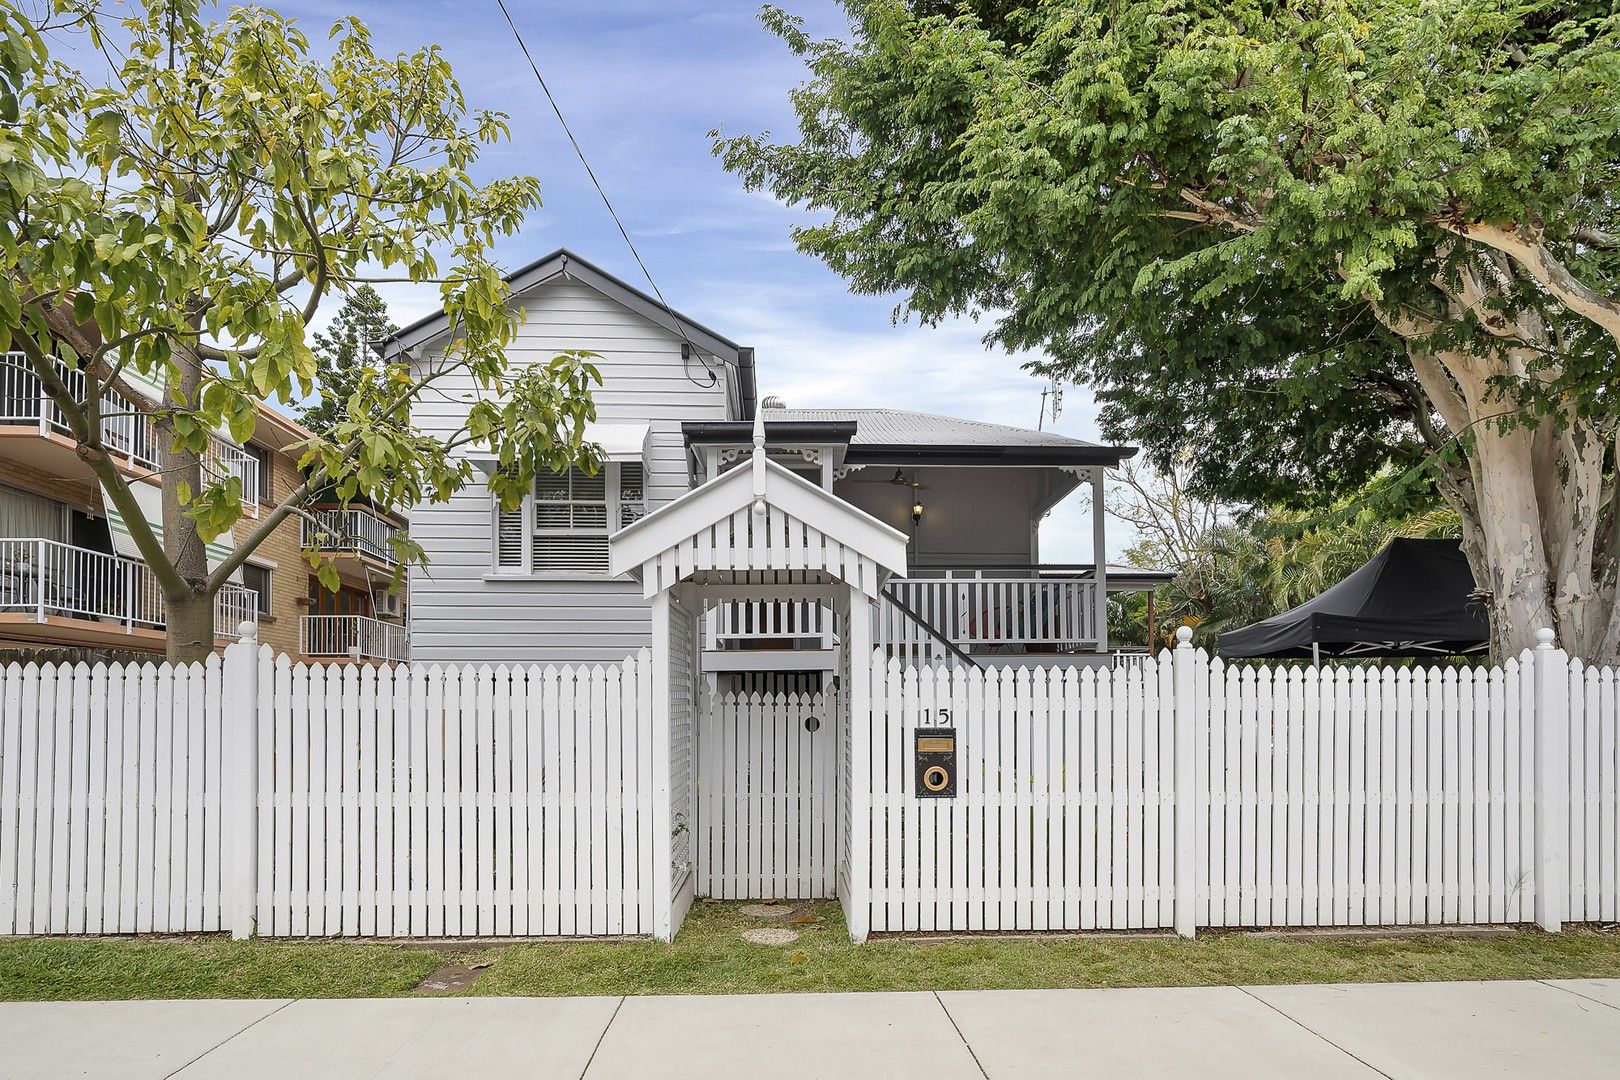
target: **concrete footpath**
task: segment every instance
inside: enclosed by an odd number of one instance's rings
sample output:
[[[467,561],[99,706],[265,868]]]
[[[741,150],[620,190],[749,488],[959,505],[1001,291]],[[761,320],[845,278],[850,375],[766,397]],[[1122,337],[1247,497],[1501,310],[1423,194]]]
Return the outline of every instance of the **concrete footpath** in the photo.
[[[612,1078],[789,1078],[963,1080],[1069,1077],[1549,1078],[1620,1077],[1620,980],[1404,984],[698,997],[421,999],[0,1004],[0,1079],[167,1080],[374,1080],[570,1080]]]

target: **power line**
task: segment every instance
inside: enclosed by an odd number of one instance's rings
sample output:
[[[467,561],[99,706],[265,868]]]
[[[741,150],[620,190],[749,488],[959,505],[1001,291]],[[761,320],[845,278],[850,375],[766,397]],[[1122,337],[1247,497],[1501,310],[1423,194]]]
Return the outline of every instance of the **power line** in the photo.
[[[573,149],[641,271],[660,303],[675,321],[681,337],[709,376],[709,386],[717,385],[718,377],[703,358],[702,352],[690,336],[681,317],[668,302],[653,277],[568,123],[503,0],[495,0]],[[688,372],[687,379],[697,383]]]

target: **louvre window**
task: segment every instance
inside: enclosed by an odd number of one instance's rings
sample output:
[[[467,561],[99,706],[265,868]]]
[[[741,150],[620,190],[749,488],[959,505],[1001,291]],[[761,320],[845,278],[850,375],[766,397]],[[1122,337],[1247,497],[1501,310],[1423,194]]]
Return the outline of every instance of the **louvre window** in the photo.
[[[532,496],[517,511],[506,511],[495,505],[494,560],[498,572],[521,574],[608,574],[608,537],[612,532],[640,518],[645,512],[644,469],[640,463],[607,463],[593,476],[575,468],[563,473],[547,473],[536,479]]]

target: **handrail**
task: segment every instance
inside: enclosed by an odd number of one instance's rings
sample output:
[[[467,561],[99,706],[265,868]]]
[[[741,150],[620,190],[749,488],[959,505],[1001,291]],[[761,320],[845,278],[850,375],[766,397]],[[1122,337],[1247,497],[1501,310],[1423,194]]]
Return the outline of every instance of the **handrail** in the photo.
[[[1011,649],[1017,651],[1072,650],[1094,645],[1100,638],[1095,599],[1099,586],[1095,579],[1030,575],[982,576],[916,577],[891,581],[885,589],[959,647],[971,652],[981,649]]]
[[[882,598],[919,626],[924,632],[947,650],[955,659],[977,668],[982,666],[970,655],[961,649],[933,625],[919,614],[886,587],[882,594]]]

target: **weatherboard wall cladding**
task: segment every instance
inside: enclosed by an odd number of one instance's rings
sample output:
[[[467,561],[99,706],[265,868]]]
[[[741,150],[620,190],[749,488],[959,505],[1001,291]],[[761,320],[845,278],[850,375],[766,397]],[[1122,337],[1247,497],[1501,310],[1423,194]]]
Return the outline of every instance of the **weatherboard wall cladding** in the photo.
[[[425,547],[430,562],[411,574],[412,658],[430,662],[456,663],[495,660],[515,662],[612,663],[651,641],[649,607],[635,583],[598,577],[499,579],[492,574],[492,502],[481,484],[474,484],[444,505],[424,507],[412,515],[412,536]],[[707,361],[717,376],[712,388],[699,360],[682,361],[679,338],[584,285],[557,279],[521,297],[524,320],[507,352],[513,364],[544,363],[566,348],[595,351],[604,384],[594,393],[599,422],[652,422],[646,464],[648,512],[684,493],[690,485],[680,424],[688,420],[719,420],[727,418],[725,381],[718,360]],[[422,404],[414,419],[428,432],[446,435],[460,427],[466,406],[455,399],[475,393],[469,382],[447,384],[444,396]]]

